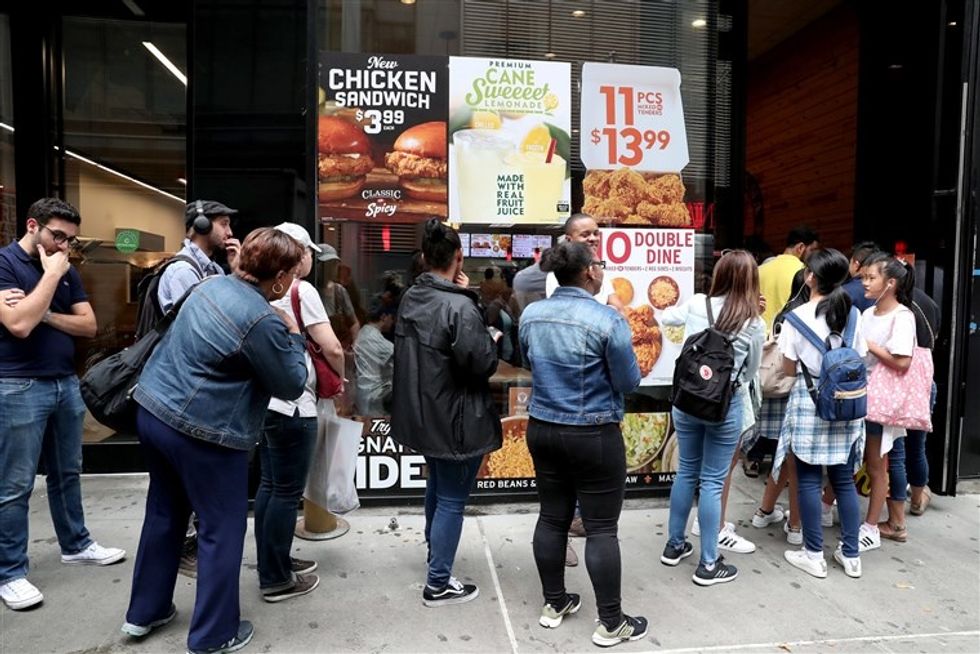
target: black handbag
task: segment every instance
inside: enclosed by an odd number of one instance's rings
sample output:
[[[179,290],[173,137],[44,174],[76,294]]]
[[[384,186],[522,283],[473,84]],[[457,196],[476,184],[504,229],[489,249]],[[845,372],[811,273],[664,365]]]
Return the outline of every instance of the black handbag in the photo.
[[[198,284],[187,291],[171,309],[165,313],[152,330],[147,333],[131,346],[105,358],[90,367],[80,379],[80,390],[84,403],[97,421],[119,432],[136,434],[136,405],[132,397],[142,371],[157,345],[175,320],[180,308]]]

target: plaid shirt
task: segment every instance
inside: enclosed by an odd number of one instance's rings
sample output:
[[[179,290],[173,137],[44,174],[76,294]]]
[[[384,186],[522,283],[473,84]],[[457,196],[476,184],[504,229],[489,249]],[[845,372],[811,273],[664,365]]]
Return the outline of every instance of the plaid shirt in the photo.
[[[865,438],[865,419],[849,421],[824,421],[817,416],[815,406],[800,374],[790,394],[773,464],[772,476],[776,478],[787,452],[791,450],[797,458],[812,465],[834,465],[845,464],[849,461],[856,444],[855,461],[860,462],[863,457]]]
[[[775,440],[779,438],[789,399],[789,396],[781,398],[763,398],[757,424],[762,438]]]

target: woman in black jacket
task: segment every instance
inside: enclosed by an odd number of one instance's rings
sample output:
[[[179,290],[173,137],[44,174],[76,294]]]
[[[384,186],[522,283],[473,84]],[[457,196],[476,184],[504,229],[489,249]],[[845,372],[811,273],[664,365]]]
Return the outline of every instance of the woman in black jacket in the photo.
[[[421,252],[429,271],[421,274],[401,299],[395,331],[394,378],[391,416],[392,436],[396,441],[424,456],[429,467],[425,503],[426,522],[425,533],[428,549],[428,573],[422,604],[432,607],[469,601],[478,597],[477,586],[458,582],[451,574],[463,522],[463,512],[484,454],[502,447],[501,424],[487,382],[497,369],[496,345],[487,330],[476,292],[468,290],[469,280],[462,270],[463,258],[458,233],[433,218],[426,225]]]

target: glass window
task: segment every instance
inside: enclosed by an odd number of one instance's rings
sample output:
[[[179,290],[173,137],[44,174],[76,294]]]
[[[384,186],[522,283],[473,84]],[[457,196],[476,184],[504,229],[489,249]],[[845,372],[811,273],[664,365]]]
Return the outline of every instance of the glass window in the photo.
[[[136,322],[136,285],[151,267],[180,248],[184,232],[186,137],[186,29],[183,24],[68,17],[63,18],[65,197],[82,213],[81,246],[76,262],[100,326],[87,352],[80,353],[80,367],[131,344]],[[86,423],[85,442],[103,441],[110,438],[130,438],[134,435],[117,435],[90,419]]]
[[[9,16],[0,14],[0,243],[7,244],[16,239],[16,184],[14,172],[14,129],[10,32]]]

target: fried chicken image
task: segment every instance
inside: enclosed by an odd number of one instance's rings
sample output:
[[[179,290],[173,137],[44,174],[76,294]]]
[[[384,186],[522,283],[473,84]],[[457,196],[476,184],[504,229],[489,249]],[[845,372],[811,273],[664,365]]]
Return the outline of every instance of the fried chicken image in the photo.
[[[638,307],[627,307],[624,312],[632,334],[632,344],[642,376],[647,377],[662,353],[662,333],[654,315],[653,309],[649,304]]]
[[[318,161],[318,171],[320,179],[335,177],[359,176],[368,174],[375,166],[371,156],[321,155]]]
[[[646,202],[642,202],[637,207],[637,214],[641,217],[647,220],[649,224],[666,227],[685,227],[691,225],[691,217],[685,204],[680,203],[661,205],[657,205]]]
[[[649,203],[656,204],[677,204],[683,202],[685,192],[685,188],[679,176],[677,175],[670,174],[657,176],[647,180],[646,185],[646,199]]]
[[[406,152],[394,151],[387,154],[385,158],[385,166],[394,174],[399,176],[433,178],[443,178],[447,177],[448,165],[447,160],[423,157]]]
[[[628,168],[621,168],[614,171],[589,170],[583,182],[585,197],[583,212],[600,219],[616,220],[623,224],[671,227],[686,227],[692,223],[684,202],[685,188],[679,174],[667,174],[640,173]]]

